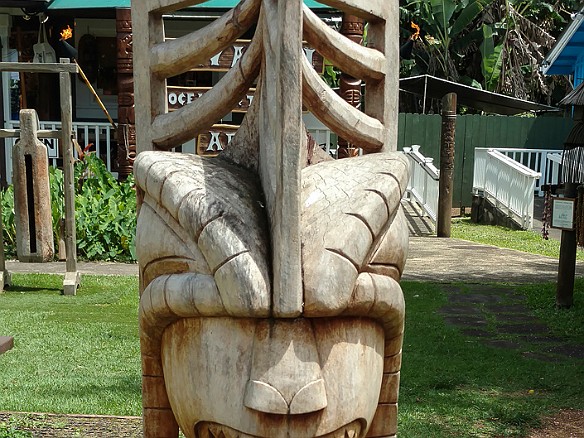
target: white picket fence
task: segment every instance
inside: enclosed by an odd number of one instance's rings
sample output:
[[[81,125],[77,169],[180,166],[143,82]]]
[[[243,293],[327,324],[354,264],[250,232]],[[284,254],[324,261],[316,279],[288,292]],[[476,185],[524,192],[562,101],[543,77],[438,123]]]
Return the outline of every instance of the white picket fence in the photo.
[[[438,205],[439,185],[439,170],[434,166],[432,158],[425,157],[420,151],[420,145],[413,145],[410,147],[404,147],[403,150],[410,162],[410,176],[406,193],[407,199],[416,202],[436,226]]]
[[[537,181],[543,175],[520,163],[497,149],[483,148],[476,148],[475,153],[473,185],[473,195],[482,196],[489,200],[494,206],[516,221],[525,229],[533,228],[534,195]],[[547,157],[544,163],[547,164]]]

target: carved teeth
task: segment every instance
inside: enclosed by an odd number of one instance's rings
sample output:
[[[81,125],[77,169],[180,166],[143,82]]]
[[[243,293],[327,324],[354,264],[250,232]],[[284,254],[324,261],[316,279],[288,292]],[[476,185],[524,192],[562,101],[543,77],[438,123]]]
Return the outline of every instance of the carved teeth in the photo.
[[[207,423],[205,424],[200,424],[196,431],[196,438],[261,438],[251,435],[249,435],[226,426],[214,423]],[[333,432],[320,436],[320,438],[361,438],[361,425],[357,420]]]

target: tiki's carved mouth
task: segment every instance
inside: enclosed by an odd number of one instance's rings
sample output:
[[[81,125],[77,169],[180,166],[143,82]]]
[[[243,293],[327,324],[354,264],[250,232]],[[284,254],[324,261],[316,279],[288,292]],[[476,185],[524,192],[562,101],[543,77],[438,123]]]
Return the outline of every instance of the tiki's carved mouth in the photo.
[[[195,438],[269,438],[261,436],[251,435],[238,431],[227,426],[215,423],[205,422],[199,422],[195,428]],[[316,437],[314,438],[362,438],[362,421],[356,420],[330,433]]]

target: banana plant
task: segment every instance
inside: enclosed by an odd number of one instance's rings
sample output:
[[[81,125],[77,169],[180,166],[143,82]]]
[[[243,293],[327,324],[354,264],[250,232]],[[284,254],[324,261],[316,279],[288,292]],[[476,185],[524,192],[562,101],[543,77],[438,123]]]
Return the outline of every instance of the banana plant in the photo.
[[[426,31],[426,42],[431,61],[437,62],[437,72],[447,78],[457,80],[459,76],[456,63],[463,56],[453,50],[454,41],[473,30],[475,22],[482,12],[492,4],[494,0],[417,0],[408,4],[405,8],[415,7],[418,15],[414,20],[418,19],[421,23],[422,28]]]

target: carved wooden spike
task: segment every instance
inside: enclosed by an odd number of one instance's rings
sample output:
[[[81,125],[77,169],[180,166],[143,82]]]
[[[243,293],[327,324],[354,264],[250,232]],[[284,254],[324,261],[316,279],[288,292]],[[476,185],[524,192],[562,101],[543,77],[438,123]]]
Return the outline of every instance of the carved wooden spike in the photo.
[[[281,317],[300,316],[302,309],[302,277],[300,263],[300,184],[302,123],[301,78],[300,59],[306,59],[302,54],[302,0],[282,2],[275,0],[262,0],[264,18],[260,25],[264,30],[264,53],[260,111],[260,160],[259,171],[266,199],[266,205],[271,228],[273,263],[274,316]]]

